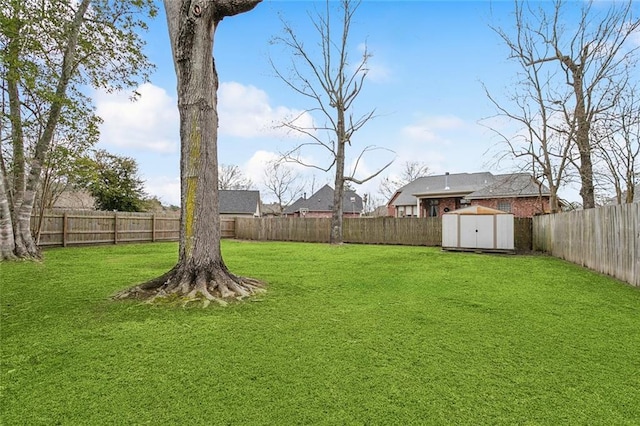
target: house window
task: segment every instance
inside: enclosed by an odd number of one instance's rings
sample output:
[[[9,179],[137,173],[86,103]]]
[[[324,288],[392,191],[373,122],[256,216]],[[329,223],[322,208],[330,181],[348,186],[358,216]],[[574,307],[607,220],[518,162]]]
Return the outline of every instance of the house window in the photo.
[[[405,215],[405,207],[403,206],[399,206],[398,209],[398,217],[404,217]]]
[[[503,212],[511,213],[511,203],[506,201],[500,201],[497,206],[498,210],[505,211]]]
[[[428,216],[431,217],[438,217],[438,200],[429,200],[429,207]]]

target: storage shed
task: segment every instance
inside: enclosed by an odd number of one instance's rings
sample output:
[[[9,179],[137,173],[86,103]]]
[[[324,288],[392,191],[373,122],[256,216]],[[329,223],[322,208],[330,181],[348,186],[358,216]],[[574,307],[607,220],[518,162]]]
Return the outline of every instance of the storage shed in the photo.
[[[442,249],[450,250],[514,252],[514,216],[510,213],[482,206],[471,206],[444,214],[442,218]]]

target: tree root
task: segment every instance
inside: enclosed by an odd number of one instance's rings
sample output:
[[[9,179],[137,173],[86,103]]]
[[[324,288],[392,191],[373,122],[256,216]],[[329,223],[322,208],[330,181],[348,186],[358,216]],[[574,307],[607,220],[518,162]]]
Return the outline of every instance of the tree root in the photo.
[[[199,268],[195,270],[177,264],[173,269],[165,274],[150,281],[119,292],[112,297],[116,300],[132,299],[139,300],[149,303],[178,303],[185,305],[194,302],[201,302],[205,308],[212,302],[225,306],[231,301],[239,301],[256,294],[265,292],[265,283],[252,278],[237,276],[231,273],[223,266],[217,266],[213,268]]]

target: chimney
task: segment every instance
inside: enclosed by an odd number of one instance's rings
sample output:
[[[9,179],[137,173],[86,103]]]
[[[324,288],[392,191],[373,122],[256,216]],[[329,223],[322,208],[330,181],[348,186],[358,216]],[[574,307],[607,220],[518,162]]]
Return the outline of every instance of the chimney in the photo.
[[[445,190],[450,190],[449,183],[449,172],[446,172],[445,175]]]

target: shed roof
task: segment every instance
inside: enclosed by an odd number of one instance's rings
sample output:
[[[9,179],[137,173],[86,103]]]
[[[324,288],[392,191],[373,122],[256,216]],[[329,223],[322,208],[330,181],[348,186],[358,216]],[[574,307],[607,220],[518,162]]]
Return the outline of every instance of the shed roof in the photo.
[[[491,215],[508,214],[512,214],[504,211],[482,206],[475,205],[459,209],[446,213],[445,214],[470,215]]]

